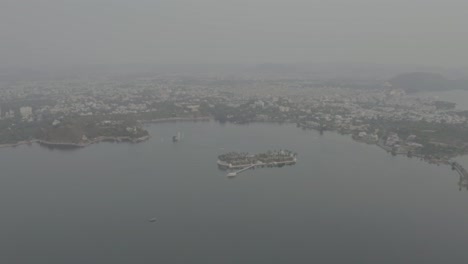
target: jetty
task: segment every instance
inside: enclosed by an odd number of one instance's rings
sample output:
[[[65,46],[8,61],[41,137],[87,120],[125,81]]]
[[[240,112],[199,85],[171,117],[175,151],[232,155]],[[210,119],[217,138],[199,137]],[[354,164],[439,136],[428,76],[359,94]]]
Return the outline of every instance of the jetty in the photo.
[[[467,189],[468,191],[468,173],[464,167],[460,164],[457,162],[453,161],[452,163],[451,161],[452,169],[456,171],[457,171],[460,177],[458,185],[460,190],[463,188]]]
[[[255,168],[257,166],[264,165],[262,164],[253,164],[249,166],[244,168],[237,171],[231,172],[226,175],[229,177],[234,177],[243,172],[249,169]]]

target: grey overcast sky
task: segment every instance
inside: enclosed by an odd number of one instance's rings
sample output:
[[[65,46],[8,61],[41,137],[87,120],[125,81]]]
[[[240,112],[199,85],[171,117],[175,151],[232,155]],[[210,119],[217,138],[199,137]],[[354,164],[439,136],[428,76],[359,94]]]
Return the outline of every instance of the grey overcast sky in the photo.
[[[468,0],[73,0],[0,0],[0,66],[96,64],[145,63],[195,64],[200,63],[357,63],[412,64],[459,67],[468,67]]]

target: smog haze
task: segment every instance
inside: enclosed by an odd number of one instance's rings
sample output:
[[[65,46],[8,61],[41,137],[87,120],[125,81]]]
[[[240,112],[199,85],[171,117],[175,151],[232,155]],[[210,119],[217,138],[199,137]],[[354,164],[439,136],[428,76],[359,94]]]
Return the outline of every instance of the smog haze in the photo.
[[[292,0],[288,1],[266,0],[176,0],[138,0],[134,1],[114,0],[94,0],[70,1],[46,0],[42,1],[22,0],[2,0],[0,11],[0,67],[34,67],[85,64],[127,64],[132,63],[155,64],[278,63],[359,63],[408,64],[466,68],[468,64],[462,54],[468,43],[466,31],[468,2],[460,0],[395,0],[391,1],[373,0]]]

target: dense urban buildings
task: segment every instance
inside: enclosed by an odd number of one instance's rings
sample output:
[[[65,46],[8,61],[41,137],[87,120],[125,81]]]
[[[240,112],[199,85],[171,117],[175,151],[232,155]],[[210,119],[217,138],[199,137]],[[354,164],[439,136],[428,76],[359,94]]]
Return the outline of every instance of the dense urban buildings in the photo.
[[[50,80],[2,82],[0,109],[0,141],[3,146],[8,146],[36,141],[46,144],[81,146],[105,140],[140,142],[149,136],[142,123],[184,119],[214,119],[220,122],[242,123],[261,122],[295,123],[298,127],[323,131],[336,131],[353,136],[356,140],[378,145],[395,155],[400,154],[419,157],[435,162],[447,162],[450,158],[467,152],[468,133],[467,112],[456,109],[454,103],[415,96],[385,81],[377,81],[363,85],[355,82],[333,82],[318,80],[294,78],[289,79],[221,76],[150,75],[121,78],[115,75],[92,78],[65,78]]]

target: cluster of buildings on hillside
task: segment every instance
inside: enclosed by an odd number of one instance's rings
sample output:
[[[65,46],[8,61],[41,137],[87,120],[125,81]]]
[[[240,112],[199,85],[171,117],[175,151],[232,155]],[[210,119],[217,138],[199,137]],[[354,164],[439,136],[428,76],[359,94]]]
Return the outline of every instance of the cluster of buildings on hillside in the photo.
[[[334,122],[338,125],[354,121],[375,119],[421,121],[454,124],[466,123],[466,117],[450,109],[439,109],[433,100],[405,96],[402,91],[383,89],[355,89],[335,87],[310,87],[306,85],[298,86],[295,81],[291,81],[292,89],[285,80],[274,82],[251,81],[246,83],[233,81],[217,82],[207,80],[191,83],[172,77],[168,78],[138,79],[129,81],[107,80],[82,80],[21,83],[4,88],[0,92],[0,119],[19,119],[30,122],[40,119],[44,116],[77,115],[85,116],[94,115],[130,114],[160,111],[163,104],[169,102],[188,112],[198,112],[202,103],[212,106],[222,104],[232,107],[243,107],[254,98],[252,105],[259,119],[264,119],[266,109],[278,112],[276,119],[290,119],[293,114],[295,119],[321,119]],[[245,88],[234,89],[243,84],[251,89],[246,97]]]
[[[323,130],[336,130],[352,134],[359,140],[375,143],[379,142],[386,147],[404,146],[409,149],[421,147],[417,140],[399,139],[395,130],[383,135],[376,130],[375,123],[396,122],[423,122],[431,124],[466,126],[468,122],[466,113],[454,109],[452,105],[435,100],[405,95],[403,91],[384,86],[376,88],[318,87],[306,80],[243,80],[214,78],[210,79],[194,78],[188,80],[182,77],[171,76],[169,77],[137,78],[122,80],[115,78],[94,80],[90,79],[28,82],[14,83],[0,89],[0,122],[8,123],[27,122],[31,123],[46,120],[57,123],[64,117],[77,116],[110,116],[122,118],[129,115],[136,118],[152,115],[166,117],[193,116],[213,116],[220,119],[237,123],[273,121],[297,123],[299,126]]]

